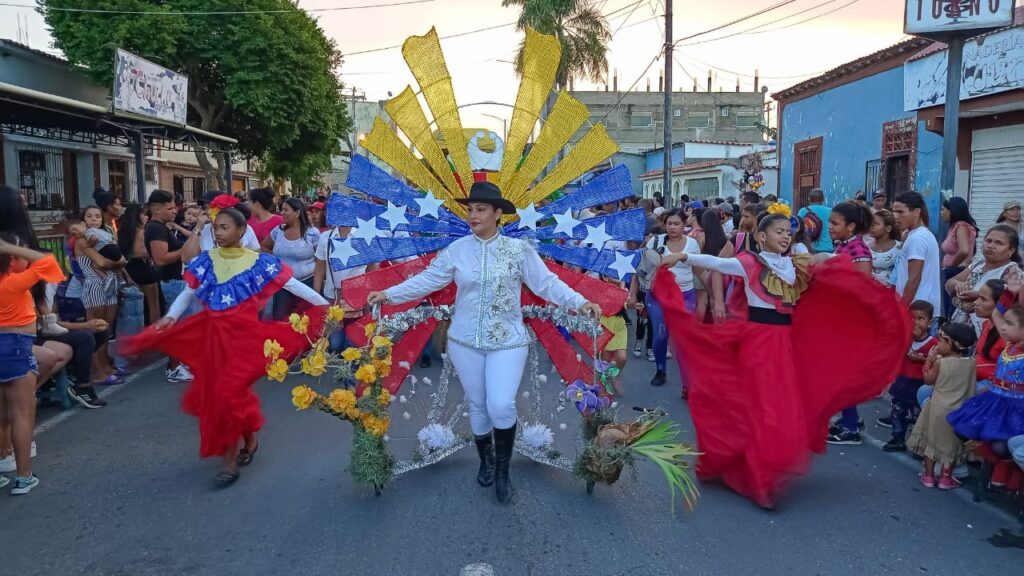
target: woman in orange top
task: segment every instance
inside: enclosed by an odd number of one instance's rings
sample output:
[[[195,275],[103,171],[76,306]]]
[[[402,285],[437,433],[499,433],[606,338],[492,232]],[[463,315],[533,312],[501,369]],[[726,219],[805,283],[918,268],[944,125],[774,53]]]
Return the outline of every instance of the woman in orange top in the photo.
[[[40,481],[32,474],[30,453],[35,419],[37,365],[32,349],[37,329],[36,309],[30,289],[40,281],[59,282],[65,277],[53,255],[34,251],[21,246],[18,237],[3,233],[0,237],[0,426],[11,426],[14,451],[17,466],[15,484],[11,491],[13,495],[28,494]],[[6,485],[11,480],[0,475],[0,486]]]

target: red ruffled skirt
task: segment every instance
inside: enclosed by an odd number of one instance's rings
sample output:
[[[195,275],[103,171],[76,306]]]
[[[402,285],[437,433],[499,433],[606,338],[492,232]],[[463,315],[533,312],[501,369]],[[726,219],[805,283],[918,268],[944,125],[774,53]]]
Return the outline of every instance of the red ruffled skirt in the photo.
[[[791,478],[807,472],[811,451],[823,452],[830,417],[839,410],[876,396],[896,375],[910,339],[910,322],[907,314],[893,292],[852,268],[848,259],[837,257],[813,269],[813,280],[796,307],[790,327],[747,321],[744,305],[729,307],[743,315],[710,325],[686,311],[677,298],[660,298],[669,330],[691,382],[688,399],[700,452],[696,475],[703,481],[718,480],[763,507],[774,507]],[[654,295],[670,294],[675,281],[670,273],[662,269],[655,279]]]
[[[223,311],[204,310],[177,323],[170,329],[158,332],[150,327],[127,340],[125,348],[127,354],[135,355],[152,349],[185,362],[194,376],[182,399],[183,410],[199,419],[200,457],[223,456],[228,450],[236,447],[243,434],[258,431],[264,423],[259,397],[251,389],[253,384],[265,375],[268,361],[263,354],[264,342],[269,339],[277,340],[284,349],[283,358],[289,360],[310,347],[307,337],[294,331],[288,322],[268,322],[259,320],[258,313],[268,299],[283,283],[267,284],[265,291],[233,308]],[[307,311],[311,321],[308,335],[319,335],[324,310],[318,308]]]

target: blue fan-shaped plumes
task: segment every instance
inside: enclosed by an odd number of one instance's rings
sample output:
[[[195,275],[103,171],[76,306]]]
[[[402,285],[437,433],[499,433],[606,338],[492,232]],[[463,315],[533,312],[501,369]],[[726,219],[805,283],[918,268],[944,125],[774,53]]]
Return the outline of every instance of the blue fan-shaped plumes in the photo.
[[[329,261],[335,270],[342,270],[390,260],[394,260],[422,255],[438,251],[446,247],[458,237],[452,236],[441,236],[437,237],[378,237],[369,242],[362,239],[333,239],[332,255]],[[349,243],[354,253],[344,261],[340,255],[345,253],[343,247],[345,243]]]
[[[571,238],[578,240],[585,240],[588,234],[588,226],[598,228],[603,224],[606,233],[616,240],[623,241],[641,241],[645,238],[646,226],[645,214],[643,209],[634,209],[593,217],[581,221],[574,228]],[[542,226],[535,231],[527,230],[520,230],[510,233],[511,236],[522,236],[527,235],[542,239],[566,239],[570,237],[563,233],[555,231],[558,225]]]
[[[603,173],[586,183],[580,189],[561,198],[538,210],[546,214],[564,213],[567,208],[575,211],[612,202],[616,202],[633,195],[629,170],[625,165],[619,165]]]
[[[328,224],[335,226],[357,226],[357,219],[365,220],[375,219],[387,210],[386,206],[358,199],[351,196],[340,194],[333,194],[328,200],[327,208],[328,218]],[[409,223],[396,226],[397,231],[406,232],[461,235],[465,235],[465,226],[459,226],[448,221],[443,221],[408,213],[404,214]],[[382,220],[375,220],[377,228],[390,230],[388,223]]]
[[[422,198],[425,194],[417,191],[407,185],[402,181],[392,176],[361,155],[353,155],[345,185],[351,188],[372,197],[403,206],[414,206],[417,199]],[[442,207],[439,211],[442,220],[449,222],[461,230],[460,235],[468,234],[469,230],[468,226],[464,221],[447,209]],[[328,209],[327,222],[331,226],[349,225],[344,223],[346,216],[342,213],[332,214]]]
[[[626,250],[599,249],[586,246],[577,246],[541,243],[536,246],[538,253],[542,255],[564,263],[579,267],[590,271],[627,281],[639,263],[641,255],[640,251]],[[617,260],[621,259],[627,260],[630,268],[621,273],[613,267]]]

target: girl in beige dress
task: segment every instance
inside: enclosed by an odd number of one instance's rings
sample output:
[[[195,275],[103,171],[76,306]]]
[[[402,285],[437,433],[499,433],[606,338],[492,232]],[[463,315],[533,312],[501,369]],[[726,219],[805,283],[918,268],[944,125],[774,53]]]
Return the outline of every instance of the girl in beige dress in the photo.
[[[943,326],[938,333],[939,343],[933,348],[925,365],[924,382],[934,386],[933,394],[923,408],[907,444],[908,448],[925,459],[919,481],[926,487],[938,487],[944,490],[956,489],[961,483],[952,476],[952,469],[962,462],[967,452],[963,443],[955,434],[952,427],[947,421],[947,415],[960,407],[963,402],[975,394],[976,362],[968,353],[977,340],[973,327],[966,324],[949,323]],[[941,474],[937,484],[934,475],[935,463],[941,464]]]

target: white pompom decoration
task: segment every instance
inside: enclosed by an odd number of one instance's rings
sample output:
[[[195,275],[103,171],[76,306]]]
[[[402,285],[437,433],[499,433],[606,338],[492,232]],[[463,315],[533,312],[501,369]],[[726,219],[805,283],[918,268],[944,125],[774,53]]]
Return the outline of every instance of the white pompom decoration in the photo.
[[[522,393],[522,397],[525,399],[530,397],[530,392],[528,391],[523,391]]]
[[[411,368],[410,362],[406,361],[402,361],[398,363],[399,367],[407,370]]]
[[[405,420],[410,420],[411,418],[411,414],[408,412],[403,412],[402,417]]]
[[[408,400],[406,396],[404,395],[400,395],[399,398],[399,403],[407,403]]]
[[[428,377],[423,377],[422,382],[427,385],[432,385],[432,382],[430,378]]]
[[[567,429],[567,424],[565,423],[560,423],[559,425],[559,429],[564,431],[565,430]]]
[[[539,382],[542,384],[546,384],[548,381],[547,375],[543,374],[539,374],[537,377]]]

